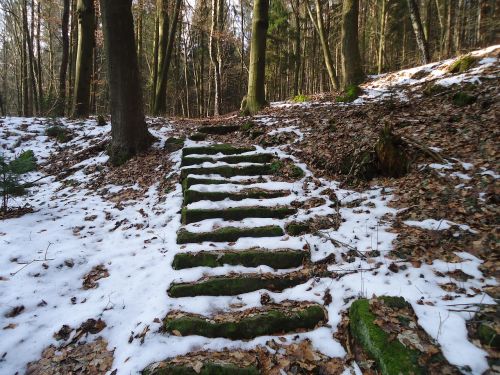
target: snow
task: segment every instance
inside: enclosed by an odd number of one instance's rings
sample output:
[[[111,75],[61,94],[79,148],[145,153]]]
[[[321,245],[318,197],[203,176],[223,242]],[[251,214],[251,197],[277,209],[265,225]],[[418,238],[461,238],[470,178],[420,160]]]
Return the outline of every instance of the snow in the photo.
[[[217,243],[215,247],[208,247],[209,243],[176,245],[176,232],[181,228],[180,213],[183,198],[180,184],[166,194],[159,190],[159,183],[152,184],[142,198],[125,202],[120,207],[84,185],[100,174],[93,167],[105,167],[108,157],[102,152],[78,163],[83,168],[60,181],[49,175],[32,189],[29,196],[15,199],[11,204],[19,206],[29,203],[35,211],[18,218],[0,221],[0,328],[16,323],[14,329],[0,329],[0,355],[6,353],[0,362],[0,373],[22,372],[28,362],[38,359],[43,349],[51,344],[58,345],[52,335],[65,323],[75,328],[88,318],[102,318],[108,326],[97,335],[90,335],[84,339],[90,341],[100,334],[109,342],[109,349],[115,349],[113,367],[120,374],[136,374],[152,362],[196,350],[249,349],[265,343],[275,336],[265,336],[246,341],[207,338],[198,336],[179,337],[158,332],[161,320],[168,312],[176,309],[210,316],[218,312],[259,307],[262,290],[235,296],[183,298],[170,298],[165,291],[173,281],[194,281],[202,277],[247,272],[284,274],[295,270],[276,271],[264,266],[252,268],[228,265],[217,268],[199,267],[177,271],[171,268],[172,261],[176,253],[228,248],[241,250],[257,246],[269,249],[302,249],[309,244],[313,262],[333,254],[337,262],[328,269],[344,277],[336,278],[317,278],[279,293],[267,292],[277,304],[288,299],[321,303],[327,289],[334,300],[328,307],[328,325],[309,332],[282,336],[288,344],[294,341],[294,337],[309,338],[316,349],[331,357],[343,357],[347,352],[333,336],[344,312],[348,309],[354,298],[376,295],[401,295],[411,303],[424,330],[439,343],[447,360],[458,366],[469,366],[471,374],[482,374],[488,367],[485,352],[472,344],[467,338],[466,323],[473,313],[453,311],[451,303],[443,299],[449,293],[439,286],[450,279],[437,277],[436,273],[460,270],[474,277],[459,283],[469,294],[456,294],[452,304],[495,303],[488,295],[473,291],[497,283],[492,279],[485,279],[480,270],[481,260],[465,252],[457,254],[461,261],[454,263],[438,261],[415,268],[411,263],[398,262],[408,267],[395,273],[388,269],[393,260],[387,258],[396,235],[391,229],[391,220],[398,211],[388,206],[393,195],[386,189],[375,186],[361,192],[344,189],[335,181],[319,179],[317,185],[308,180],[313,175],[304,164],[284,151],[289,144],[245,153],[271,152],[281,158],[290,158],[305,171],[305,178],[296,182],[256,181],[252,178],[242,176],[225,179],[233,182],[254,181],[249,185],[193,185],[190,190],[234,192],[249,188],[292,191],[288,196],[269,199],[224,200],[215,202],[201,201],[190,204],[188,208],[218,208],[252,206],[284,206],[314,198],[323,198],[325,203],[309,210],[301,209],[290,219],[247,219],[236,222],[212,219],[186,225],[190,231],[207,231],[226,226],[253,227],[272,224],[283,226],[289,221],[339,213],[342,218],[339,229],[321,230],[321,236],[307,235],[298,237],[242,238],[233,244]],[[84,149],[110,136],[110,126],[98,127],[93,119],[84,122],[46,119],[30,119],[10,117],[0,122],[0,150],[8,159],[27,149],[33,150],[40,164],[62,149]],[[350,105],[359,105],[368,100],[380,100],[395,95],[405,98],[396,87],[400,85],[415,85],[435,78],[439,84],[476,80],[484,68],[497,63],[497,58],[484,57],[472,71],[451,77],[445,70],[452,60],[376,77],[364,87],[366,94]],[[300,140],[304,136],[295,125],[270,115],[256,116],[255,121],[263,125],[276,127],[270,134],[295,133]],[[460,229],[475,232],[469,226],[442,219],[429,218],[421,221],[409,220],[404,224],[430,230],[445,230],[457,225]],[[48,123],[61,123],[73,131],[76,137],[62,146],[43,134]],[[83,290],[83,276],[100,263],[108,269],[109,277],[100,279],[97,289]],[[463,181],[472,177],[455,169],[458,164],[463,172],[472,170],[473,164],[458,161],[454,163],[428,165],[442,172],[447,171]],[[377,249],[381,255],[348,263],[341,257],[351,247],[362,253]],[[174,129],[171,123],[151,131],[159,140],[153,147],[161,148]],[[170,154],[173,168],[164,178],[175,178],[180,171],[181,151]],[[331,103],[288,103],[272,103],[273,107],[284,108],[289,106],[340,105]],[[111,193],[140,188],[137,183],[124,186],[110,185],[104,187]],[[137,338],[128,343],[131,332],[140,333],[148,325],[150,330],[142,345]],[[26,309],[16,317],[6,319],[5,314],[19,304]],[[340,204],[329,199],[326,189],[335,191]],[[480,57],[497,50],[499,45],[474,54]],[[421,79],[412,79],[412,75],[422,71],[430,73]],[[495,171],[483,170],[480,174],[500,178]],[[186,146],[201,146],[209,143],[188,141]],[[28,178],[44,177],[42,172],[32,172]],[[196,175],[205,178],[223,178],[216,175]],[[227,165],[219,161],[215,164],[205,163],[201,166]],[[347,207],[354,201],[360,201],[358,207]],[[354,362],[353,371],[360,374],[360,368]],[[68,267],[66,260],[73,260],[74,266]],[[91,215],[97,215],[95,220],[85,221]],[[237,301],[242,307],[231,307]]]

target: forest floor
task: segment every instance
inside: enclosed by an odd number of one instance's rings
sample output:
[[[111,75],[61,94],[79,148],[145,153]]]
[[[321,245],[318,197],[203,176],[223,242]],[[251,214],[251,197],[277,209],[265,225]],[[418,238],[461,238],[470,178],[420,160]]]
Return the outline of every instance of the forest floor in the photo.
[[[473,53],[474,64],[461,72],[449,72],[454,59],[375,77],[362,85],[363,95],[350,103],[338,103],[331,94],[304,98],[304,102],[275,103],[255,117],[241,117],[236,114],[205,120],[148,118],[149,129],[158,140],[149,153],[136,157],[120,167],[111,167],[104,149],[110,137],[110,125],[99,126],[95,120],[0,118],[0,148],[8,159],[30,148],[38,159],[38,170],[27,175],[26,180],[39,180],[27,196],[11,200],[12,210],[0,218],[0,373],[50,373],[137,373],[152,363],[179,356],[176,363],[187,364],[197,373],[208,356],[259,367],[261,373],[371,373],[374,364],[358,349],[349,334],[347,312],[355,299],[386,295],[403,297],[412,305],[405,314],[418,323],[424,353],[442,352],[446,360],[436,373],[447,373],[446,361],[465,374],[499,373],[498,339],[485,343],[477,332],[484,322],[499,334],[498,285],[499,103],[500,45]],[[280,172],[254,182],[232,177],[228,184],[251,184],[252,188],[288,194],[270,199],[242,199],[238,207],[291,205],[297,210],[291,218],[244,219],[229,222],[235,228],[277,225],[286,232],[276,238],[240,238],[233,241],[178,244],[178,231],[183,228],[193,233],[212,233],[228,224],[219,218],[181,224],[184,190],[178,180],[187,158],[169,140],[185,137],[184,148],[221,143],[255,147],[245,155],[273,154]],[[275,306],[296,309],[312,303],[322,306],[327,320],[311,329],[245,339],[211,338],[162,331],[164,317],[181,311],[222,320],[227,313],[248,315]],[[175,255],[213,249],[241,250],[256,246],[273,250],[285,248],[307,251],[310,261],[293,268],[277,270],[267,265],[252,266],[232,265],[173,269]],[[235,295],[176,297],[166,291],[171,285],[243,274],[256,274],[265,277],[305,277],[305,282],[280,290],[255,290]],[[385,177],[374,155],[381,130],[390,126],[411,168],[403,177]],[[388,311],[372,298],[371,306],[383,326],[418,344]],[[228,203],[203,200],[188,204],[191,209],[226,208]],[[242,187],[208,188],[199,184],[197,192],[239,193]],[[312,224],[312,229],[296,235],[290,233],[290,221]],[[45,135],[48,128],[56,126],[59,139]]]

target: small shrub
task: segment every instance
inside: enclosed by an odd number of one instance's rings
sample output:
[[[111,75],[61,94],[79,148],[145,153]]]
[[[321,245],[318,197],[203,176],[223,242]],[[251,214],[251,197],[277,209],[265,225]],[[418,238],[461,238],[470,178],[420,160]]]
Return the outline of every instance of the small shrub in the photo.
[[[465,72],[475,65],[478,59],[470,55],[465,55],[460,57],[456,60],[449,66],[448,71],[451,73],[463,73]]]
[[[47,136],[51,138],[55,138],[58,142],[62,143],[66,143],[72,139],[72,136],[69,130],[62,126],[58,125],[54,125],[49,127],[48,127],[45,132],[46,136]]]
[[[9,199],[13,196],[21,196],[26,194],[30,184],[22,180],[22,175],[36,169],[36,159],[32,150],[24,151],[16,158],[8,162],[7,162],[3,156],[0,156],[0,192],[2,196],[2,204],[1,208],[4,213],[7,213]]]
[[[475,102],[476,101],[476,97],[460,91],[460,92],[455,93],[452,99],[453,103],[457,106],[462,107],[469,105]]]
[[[357,99],[362,92],[361,88],[359,86],[355,85],[350,85],[344,90],[344,95],[338,96],[335,98],[336,102],[345,102],[343,103],[351,102]]]
[[[309,101],[310,99],[307,95],[301,94],[300,94],[296,96],[291,100],[296,103],[301,103]]]
[[[251,130],[254,126],[255,125],[251,122],[248,122],[244,123],[244,124],[240,126],[240,130],[244,132],[247,132]]]

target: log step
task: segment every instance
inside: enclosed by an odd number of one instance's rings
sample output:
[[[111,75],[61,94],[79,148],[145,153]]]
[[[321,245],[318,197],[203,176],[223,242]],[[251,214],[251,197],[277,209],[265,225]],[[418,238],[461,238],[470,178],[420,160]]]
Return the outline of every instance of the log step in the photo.
[[[242,294],[264,289],[274,292],[280,292],[288,288],[304,283],[311,277],[307,272],[298,271],[283,275],[250,273],[252,274],[238,274],[231,276],[215,276],[207,277],[196,282],[184,283],[172,283],[167,292],[169,296],[175,298],[201,296],[225,296]]]
[[[283,219],[296,213],[298,209],[287,207],[278,206],[276,207],[235,207],[224,209],[194,209],[182,208],[182,223],[187,224],[209,219],[220,218],[226,220],[242,220],[246,218],[270,218]]]
[[[279,226],[273,225],[258,227],[251,228],[229,227],[220,228],[210,232],[190,232],[184,229],[179,230],[177,233],[177,244],[198,243],[206,241],[221,242],[233,242],[243,237],[252,237],[256,238],[265,237],[278,237],[284,235],[283,229]]]
[[[204,251],[193,253],[179,253],[175,255],[172,265],[174,269],[178,270],[195,267],[219,267],[225,265],[239,265],[247,267],[257,267],[261,265],[265,265],[275,269],[285,269],[299,267],[308,257],[308,252],[301,250],[281,249],[273,250],[254,248],[256,249],[240,250],[241,251],[228,250]]]
[[[194,165],[201,164],[205,162],[211,163],[224,162],[229,164],[248,163],[270,163],[274,159],[274,155],[270,154],[252,154],[248,155],[231,155],[215,159],[210,157],[191,157],[187,156],[182,159],[181,166],[189,166]]]
[[[194,177],[187,177],[183,179],[182,184],[183,191],[194,185],[218,185],[222,184],[243,185],[247,185],[261,182],[265,182],[265,180],[261,178],[255,178],[238,181],[239,180],[219,179],[200,178]]]
[[[180,312],[171,312],[164,320],[164,330],[170,333],[174,332],[183,336],[196,335],[212,338],[220,337],[235,340],[248,340],[260,336],[293,333],[313,329],[327,320],[327,315],[322,306],[315,304],[306,304],[287,306],[283,303],[279,305],[272,305],[238,314],[232,313],[220,314],[213,318],[199,315]]]
[[[190,174],[195,175],[208,175],[212,174],[217,175],[228,178],[228,177],[241,176],[256,176],[273,174],[274,171],[270,164],[257,164],[242,167],[230,166],[223,166],[203,168],[199,167],[199,168],[196,167],[182,168],[180,177],[182,181],[184,179]]]
[[[210,191],[206,191],[186,190],[184,193],[184,205],[204,200],[213,201],[221,201],[227,199],[238,201],[246,199],[269,199],[287,196],[290,195],[290,191],[286,190],[267,190],[254,188],[252,189],[246,189],[236,192]]]
[[[214,155],[220,153],[226,155],[230,155],[241,154],[246,152],[255,151],[255,147],[251,146],[247,147],[234,146],[227,144],[214,144],[216,145],[205,146],[191,147],[187,147],[183,149],[182,154],[183,157],[189,155],[195,154]]]

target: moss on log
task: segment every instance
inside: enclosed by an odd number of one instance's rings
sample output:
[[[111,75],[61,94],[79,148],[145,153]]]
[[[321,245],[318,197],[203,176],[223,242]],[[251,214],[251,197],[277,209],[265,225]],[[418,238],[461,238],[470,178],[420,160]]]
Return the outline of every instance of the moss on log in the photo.
[[[292,222],[288,224],[287,224],[285,228],[286,232],[291,236],[299,236],[310,232],[312,228],[310,224],[309,223],[299,222]]]
[[[418,362],[419,356],[419,352],[406,347],[397,340],[391,340],[386,332],[374,323],[375,316],[370,310],[369,300],[365,299],[359,299],[353,303],[349,311],[350,330],[353,337],[376,362],[382,374],[386,375],[409,374],[420,374],[424,373]]]
[[[233,242],[243,237],[252,237],[256,238],[265,237],[278,237],[283,235],[284,233],[280,226],[270,225],[271,226],[266,226],[250,228],[228,227],[217,229],[211,232],[198,232],[200,233],[190,232],[182,229],[177,232],[177,244],[198,243],[206,241],[221,242]]]
[[[284,207],[232,207],[234,208],[220,209],[194,209],[182,208],[182,223],[187,224],[208,219],[219,218],[226,220],[242,220],[246,218],[273,218],[282,219],[294,214],[298,211],[294,208]]]
[[[257,179],[238,181],[234,181],[226,179],[213,179],[201,178],[191,177],[187,177],[183,179],[182,183],[183,191],[194,185],[200,184],[205,185],[227,184],[246,185],[259,182]]]
[[[203,251],[195,253],[180,253],[175,256],[172,264],[173,268],[177,270],[195,267],[219,267],[226,264],[231,265],[241,265],[247,267],[257,267],[261,265],[265,265],[275,269],[284,269],[297,267],[301,265],[307,257],[308,253],[301,250],[281,250],[253,249],[248,250],[234,251],[229,250],[211,251]]]
[[[186,205],[195,202],[204,200],[213,201],[221,201],[227,199],[238,201],[246,199],[266,199],[282,197],[289,195],[290,191],[269,190],[257,189],[248,189],[238,192],[208,192],[192,190],[186,190],[184,193],[184,204]]]
[[[174,152],[179,150],[182,149],[182,148],[184,144],[184,139],[180,138],[171,137],[167,139],[165,143],[165,150],[168,152]]]
[[[251,165],[243,167],[223,166],[203,168],[198,168],[194,167],[190,168],[185,168],[181,170],[181,181],[185,178],[190,174],[201,175],[214,174],[219,175],[223,177],[246,176],[250,176],[267,175],[272,173],[270,166],[270,164],[261,164],[259,165]]]
[[[191,157],[187,156],[182,159],[181,166],[187,166],[199,164],[206,162],[211,163],[224,162],[229,164],[248,163],[269,163],[274,159],[274,155],[270,154],[252,154],[250,155],[231,155],[215,159],[210,157]]]
[[[236,340],[247,340],[260,336],[295,332],[305,329],[312,329],[326,320],[326,314],[323,308],[318,305],[312,305],[307,307],[299,309],[277,309],[255,314],[251,316],[244,317],[236,321],[221,321],[217,322],[197,315],[192,315],[178,316],[174,318],[165,317],[164,324],[164,329],[168,332],[176,331],[183,336],[194,335],[199,335],[212,338],[221,337]]]
[[[195,154],[201,154],[212,155],[220,153],[227,155],[241,154],[242,153],[253,151],[256,149],[252,146],[246,147],[244,146],[240,147],[234,146],[227,144],[215,144],[217,145],[204,146],[192,147],[184,148],[182,154],[184,156]]]
[[[308,276],[303,274],[297,274],[278,276],[280,275],[271,275],[267,278],[260,275],[253,274],[247,275],[243,274],[239,276],[222,276],[210,277],[197,282],[189,283],[173,283],[168,290],[168,295],[174,298],[200,296],[218,296],[237,295],[263,289],[275,292],[280,292],[286,289],[303,283],[308,280]]]

